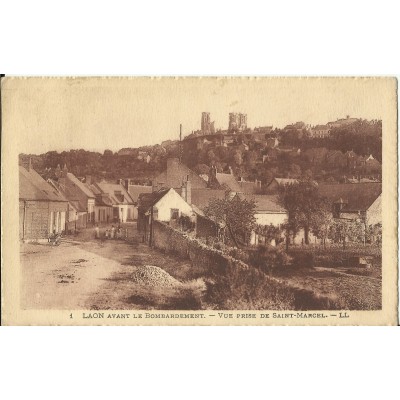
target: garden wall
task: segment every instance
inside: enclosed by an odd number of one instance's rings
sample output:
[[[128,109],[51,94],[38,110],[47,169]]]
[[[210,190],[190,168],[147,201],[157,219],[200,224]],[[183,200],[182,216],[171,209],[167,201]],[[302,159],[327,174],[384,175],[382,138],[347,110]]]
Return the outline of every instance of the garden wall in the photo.
[[[309,310],[342,309],[341,305],[333,298],[316,293],[314,291],[295,287],[267,275],[255,268],[248,265],[243,262],[223,253],[219,250],[211,248],[194,238],[190,238],[185,234],[172,228],[164,223],[157,221],[153,221],[153,243],[154,247],[168,253],[174,254],[182,258],[190,260],[195,273],[200,276],[211,277],[214,283],[209,290],[209,297],[218,308],[223,309],[278,309]]]
[[[226,274],[231,268],[238,268],[246,270],[250,267],[242,262],[224,254],[219,250],[211,248],[198,240],[190,237],[182,232],[178,231],[159,221],[153,221],[153,246],[161,250],[177,255],[182,258],[190,260],[194,269],[201,274],[208,275],[214,273]]]

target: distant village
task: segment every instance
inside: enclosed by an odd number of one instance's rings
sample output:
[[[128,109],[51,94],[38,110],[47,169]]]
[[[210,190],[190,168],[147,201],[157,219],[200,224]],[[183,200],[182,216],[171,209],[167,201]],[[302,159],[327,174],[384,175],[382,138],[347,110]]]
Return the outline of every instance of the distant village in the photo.
[[[181,226],[183,216],[193,228],[191,234],[199,239],[220,236],[218,224],[206,215],[205,211],[211,199],[238,198],[255,202],[255,222],[260,226],[282,226],[288,218],[288,213],[279,198],[280,189],[289,185],[294,185],[306,179],[315,183],[321,196],[329,201],[333,218],[361,222],[366,226],[381,224],[381,164],[372,150],[370,154],[358,154],[352,149],[345,151],[333,150],[323,146],[304,148],[286,144],[309,140],[325,140],[343,128],[374,127],[381,121],[366,121],[348,117],[322,125],[311,126],[301,121],[287,126],[282,130],[274,130],[272,126],[247,128],[247,114],[229,113],[229,125],[226,131],[216,130],[208,112],[204,112],[201,117],[201,129],[175,141],[163,142],[157,149],[157,165],[164,166],[160,172],[155,169],[151,181],[135,176],[135,170],[128,176],[112,179],[92,175],[78,176],[72,172],[74,166],[60,163],[48,173],[50,167],[36,171],[31,156],[20,157],[19,178],[20,240],[25,241],[48,240],[50,235],[58,233],[71,234],[80,230],[98,225],[121,224],[137,221],[137,230],[143,232],[143,240],[149,240],[152,221],[161,221],[174,226]],[[122,149],[116,155],[122,159],[133,158],[146,166],[154,162],[152,150]],[[254,231],[249,239],[249,244],[262,243],[266,239]],[[204,159],[187,162],[188,158],[195,152],[204,154]],[[338,172],[329,179],[317,172],[330,169]],[[277,166],[280,161],[289,172],[284,176]],[[257,170],[262,170],[266,173],[260,179]],[[302,240],[300,234],[293,242]],[[251,153],[253,158],[248,158],[245,153]]]

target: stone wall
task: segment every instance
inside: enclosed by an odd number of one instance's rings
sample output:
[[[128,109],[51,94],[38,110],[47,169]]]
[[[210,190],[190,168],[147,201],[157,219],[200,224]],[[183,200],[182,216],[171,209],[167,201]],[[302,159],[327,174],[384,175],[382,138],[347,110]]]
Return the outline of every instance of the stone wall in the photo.
[[[185,233],[178,231],[159,221],[153,221],[153,246],[162,251],[176,255],[184,259],[189,259],[195,273],[199,276],[217,278],[215,281],[223,284],[222,294],[226,301],[222,304],[227,309],[249,309],[247,303],[245,308],[237,308],[237,303],[231,301],[230,296],[243,296],[243,286],[247,286],[245,291],[248,295],[252,291],[252,287],[257,283],[267,285],[269,289],[262,294],[263,299],[271,299],[272,303],[280,304],[279,299],[288,299],[283,307],[285,309],[304,310],[343,309],[342,305],[336,298],[316,293],[311,290],[295,287],[269,276],[254,268],[216,249],[211,248],[194,238],[189,237]],[[243,303],[243,297],[239,301]]]
[[[224,274],[233,268],[248,269],[248,265],[225,254],[221,251],[209,247],[195,238],[190,237],[184,233],[176,230],[165,224],[159,221],[154,221],[153,226],[153,246],[168,253],[174,254],[182,258],[190,260],[194,269],[201,274],[208,275],[214,273],[220,273]]]

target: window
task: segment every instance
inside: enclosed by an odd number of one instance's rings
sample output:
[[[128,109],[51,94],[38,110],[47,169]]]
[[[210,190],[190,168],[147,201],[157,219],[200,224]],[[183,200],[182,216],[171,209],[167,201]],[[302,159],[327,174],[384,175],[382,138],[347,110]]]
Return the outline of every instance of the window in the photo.
[[[179,218],[179,210],[177,209],[173,209],[172,207],[171,212],[171,219],[176,220]]]

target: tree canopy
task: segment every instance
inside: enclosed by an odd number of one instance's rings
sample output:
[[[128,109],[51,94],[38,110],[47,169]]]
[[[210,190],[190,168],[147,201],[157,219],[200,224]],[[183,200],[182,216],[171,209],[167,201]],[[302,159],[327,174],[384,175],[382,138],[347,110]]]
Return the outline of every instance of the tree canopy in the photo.
[[[239,248],[239,242],[246,243],[252,230],[255,226],[255,202],[242,199],[237,195],[232,198],[227,197],[223,199],[211,199],[204,211],[207,217],[227,228],[226,229],[226,234],[232,241],[235,246]]]

